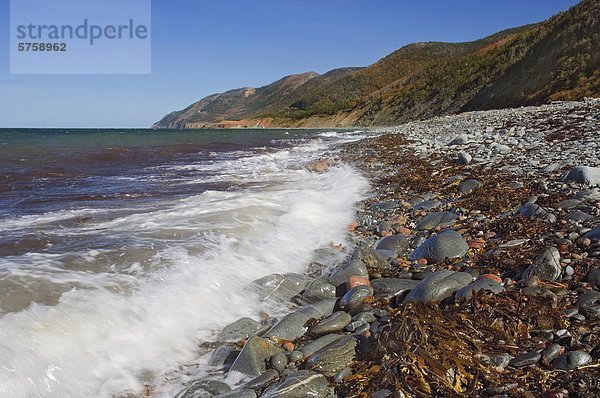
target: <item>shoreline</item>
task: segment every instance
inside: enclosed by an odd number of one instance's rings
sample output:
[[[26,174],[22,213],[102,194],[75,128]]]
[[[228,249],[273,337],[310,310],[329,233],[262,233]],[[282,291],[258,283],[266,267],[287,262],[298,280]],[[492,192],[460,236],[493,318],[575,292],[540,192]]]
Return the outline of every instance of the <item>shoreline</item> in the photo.
[[[215,349],[208,364],[255,379],[229,392],[230,386],[217,380],[197,380],[176,396],[183,398],[199,396],[239,397],[363,396],[382,397],[470,395],[481,396],[595,396],[600,391],[599,334],[600,198],[600,178],[592,169],[590,182],[575,172],[566,183],[560,179],[579,164],[599,168],[600,145],[597,141],[600,101],[594,100],[520,109],[476,112],[412,123],[388,129],[381,136],[341,145],[339,159],[361,170],[370,181],[372,196],[364,200],[350,229],[356,248],[352,255],[328,275],[312,279],[298,275],[267,276],[256,281],[254,290],[303,305],[274,324],[267,318],[260,323],[245,317],[221,331],[230,341]]]

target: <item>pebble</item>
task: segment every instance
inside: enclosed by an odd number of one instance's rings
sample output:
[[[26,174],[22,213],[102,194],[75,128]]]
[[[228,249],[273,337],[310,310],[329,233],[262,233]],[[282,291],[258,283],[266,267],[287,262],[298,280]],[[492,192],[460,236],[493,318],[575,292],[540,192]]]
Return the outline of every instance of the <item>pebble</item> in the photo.
[[[328,334],[343,330],[351,321],[351,316],[347,312],[341,311],[333,313],[330,317],[326,318],[321,321],[316,325],[309,328],[309,332],[314,335],[320,336],[321,335]]]
[[[469,248],[467,243],[463,237],[455,231],[451,230],[445,230],[424,241],[410,256],[409,259],[413,261],[424,258],[431,263],[441,262],[447,258],[461,258],[466,254]]]
[[[470,274],[463,272],[458,272],[447,270],[438,270],[427,277],[411,290],[402,303],[421,302],[435,302],[443,300],[451,296],[456,291],[468,285],[473,279]]]
[[[584,365],[588,363],[592,360],[591,356],[587,352],[578,350],[576,351],[571,351],[553,360],[552,364],[555,368],[568,371]]]
[[[349,290],[341,299],[339,303],[340,308],[347,311],[352,312],[360,308],[367,297],[373,296],[374,291],[371,286],[367,286],[359,285]]]
[[[517,356],[510,361],[508,365],[515,367],[520,367],[532,365],[536,364],[541,358],[541,353],[533,351],[533,352],[525,353]]]

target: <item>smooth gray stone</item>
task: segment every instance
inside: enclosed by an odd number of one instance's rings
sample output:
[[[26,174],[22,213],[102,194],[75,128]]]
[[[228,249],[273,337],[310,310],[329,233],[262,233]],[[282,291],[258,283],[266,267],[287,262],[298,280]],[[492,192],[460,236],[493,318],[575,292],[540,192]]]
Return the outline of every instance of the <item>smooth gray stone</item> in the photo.
[[[533,351],[528,353],[521,354],[514,358],[509,362],[510,366],[517,367],[521,367],[536,364],[541,358],[541,353]]]
[[[600,185],[600,167],[577,166],[572,169],[569,172],[563,179],[565,181],[570,181],[579,183],[584,184],[589,186]]]
[[[568,210],[572,209],[576,207],[582,203],[580,200],[574,199],[569,199],[562,201],[557,204],[556,207],[562,208],[564,210]]]
[[[506,368],[514,357],[507,353],[503,353],[498,355],[490,357],[490,364],[491,364],[496,367],[502,368],[502,369]]]
[[[442,205],[442,202],[438,200],[428,200],[416,204],[413,206],[413,210],[429,210],[437,208]]]
[[[576,304],[579,312],[585,316],[594,320],[598,318],[600,314],[600,292],[594,290],[590,290],[580,296]]]
[[[406,250],[407,250],[410,244],[408,240],[404,235],[400,234],[388,236],[378,241],[374,248],[374,249],[379,250],[387,250],[394,251],[398,255],[402,254]]]
[[[255,378],[244,384],[243,388],[249,389],[253,389],[267,384],[279,377],[279,373],[276,369],[271,369],[262,374]]]
[[[249,287],[253,290],[257,292],[258,299],[262,301],[267,300],[286,301],[297,295],[303,291],[311,280],[309,277],[299,274],[289,273],[284,275],[276,274],[268,275],[252,282]]]
[[[591,362],[592,358],[587,352],[583,351],[571,351],[552,361],[552,365],[556,368],[563,370],[573,370],[590,362]]]
[[[457,164],[466,165],[472,162],[472,157],[469,153],[462,151],[458,153],[456,158],[455,161]]]
[[[373,311],[371,310],[372,311],[367,311],[361,312],[357,314],[352,317],[352,321],[360,321],[365,323],[369,323],[374,321],[377,319],[376,318]]]
[[[367,268],[364,263],[360,260],[356,259],[357,260],[350,260],[339,266],[332,271],[328,279],[328,282],[337,287],[338,286],[346,283],[350,276],[363,276],[368,278],[368,272]]]
[[[304,357],[303,353],[300,351],[293,351],[289,353],[289,362],[296,362],[302,360]]]
[[[573,196],[573,200],[574,199],[585,201],[595,201],[600,200],[600,189],[596,188],[589,188],[591,189],[586,189],[579,192]]]
[[[395,251],[389,250],[382,250],[376,249],[375,252],[379,258],[387,263],[391,263],[393,261],[397,260],[398,255],[397,255]]]
[[[598,225],[584,235],[584,238],[588,238],[591,240],[600,240],[600,225]]]
[[[359,308],[363,303],[366,298],[372,296],[374,292],[372,287],[370,286],[359,285],[354,287],[347,292],[341,299],[339,304],[340,308],[345,310],[351,312]]]
[[[465,256],[469,248],[467,243],[463,237],[460,234],[453,230],[445,230],[433,236],[424,241],[409,257],[412,262],[425,257],[429,263],[437,263],[449,258],[460,258]]]
[[[306,344],[299,349],[305,357],[309,356],[331,343],[338,340],[344,336],[342,335],[334,334],[330,334],[318,338],[313,341]]]
[[[310,302],[314,302],[321,301],[326,299],[335,298],[336,291],[336,287],[329,283],[321,279],[316,279],[310,283],[305,291],[302,296],[305,301]]]
[[[568,221],[572,221],[581,222],[587,221],[593,218],[594,217],[589,214],[579,210],[576,210],[565,215],[564,219]]]
[[[313,334],[318,336],[332,333],[337,332],[343,330],[345,326],[349,324],[351,320],[351,316],[346,312],[342,311],[334,312],[331,316],[320,321],[319,324],[313,326],[309,328],[309,332]]]
[[[286,340],[293,340],[301,336],[306,333],[307,328],[304,326],[308,320],[312,318],[318,319],[332,314],[337,300],[335,299],[327,299],[301,308],[285,316],[268,331],[265,333],[265,337]]]
[[[301,370],[291,374],[283,381],[267,388],[261,396],[261,398],[326,398],[329,394],[328,380],[322,375],[313,371]]]
[[[214,350],[207,364],[210,366],[229,369],[241,351],[233,344],[224,344]]]
[[[414,288],[420,281],[416,280],[399,278],[381,278],[370,281],[375,293],[375,298],[380,299],[390,299]]]
[[[301,308],[296,311],[311,317],[319,319],[325,317],[329,316],[333,313],[335,306],[337,303],[337,299],[333,298],[334,299],[329,299],[323,300]]]
[[[528,219],[538,219],[552,223],[556,222],[556,216],[546,210],[540,206],[536,204],[531,202],[527,202],[520,207],[515,214],[515,216],[521,216]]]
[[[560,253],[555,247],[546,247],[540,251],[534,260],[532,265],[529,266],[522,275],[522,280],[532,276],[536,276],[542,280],[551,281],[556,281],[559,277],[562,271],[562,268],[560,262]]]
[[[287,356],[284,352],[280,352],[272,357],[270,361],[271,365],[277,372],[282,373],[285,368],[288,362]]]
[[[463,145],[470,142],[470,137],[466,134],[462,134],[452,139],[448,144],[448,146]]]
[[[499,293],[503,291],[504,287],[500,284],[488,278],[481,278],[472,282],[466,286],[458,290],[455,295],[456,298],[465,298],[473,296],[473,292],[488,291],[494,293]]]
[[[600,266],[589,271],[585,278],[585,281],[596,287],[600,287]]]
[[[549,363],[560,355],[563,349],[563,347],[556,343],[554,343],[542,350],[542,356],[543,360],[545,363]]]
[[[351,365],[355,357],[356,353],[355,349],[357,342],[355,338],[351,336],[345,336],[340,339],[333,342],[322,348],[310,356],[306,362],[306,366],[308,369],[315,370],[328,377],[332,377],[339,371]]]
[[[176,397],[179,398],[209,398],[228,392],[232,389],[225,383],[220,381],[214,380],[199,380],[194,382],[189,386],[179,393]]]
[[[215,398],[257,398],[257,395],[255,391],[251,389],[242,388],[242,389],[235,390],[229,393],[219,395]]]
[[[230,371],[236,371],[249,376],[257,376],[266,371],[265,360],[282,351],[282,350],[266,339],[254,336],[247,341],[239,355],[236,359],[231,368]]]
[[[455,223],[459,216],[454,213],[448,212],[435,212],[429,214],[422,219],[415,227],[419,230],[426,230],[433,229],[437,227],[445,228],[450,227]]]
[[[474,179],[467,179],[463,181],[462,181],[459,186],[459,191],[462,195],[466,195],[469,194],[482,185],[482,182],[478,180]]]
[[[416,287],[411,290],[402,303],[421,302],[434,302],[441,301],[451,296],[454,292],[471,283],[473,279],[470,274],[463,272],[458,272],[447,270],[438,270],[421,281]]]
[[[345,368],[340,371],[334,376],[334,380],[336,383],[340,383],[346,378],[352,375],[352,370],[349,368]]]
[[[224,327],[218,335],[216,339],[219,341],[236,341],[248,338],[253,335],[257,334],[264,327],[260,323],[248,317],[244,317]]]
[[[265,337],[270,338],[288,340],[293,340],[303,335],[308,329],[304,326],[309,319],[319,317],[313,317],[297,311],[295,311],[285,316],[268,331],[265,335]]]

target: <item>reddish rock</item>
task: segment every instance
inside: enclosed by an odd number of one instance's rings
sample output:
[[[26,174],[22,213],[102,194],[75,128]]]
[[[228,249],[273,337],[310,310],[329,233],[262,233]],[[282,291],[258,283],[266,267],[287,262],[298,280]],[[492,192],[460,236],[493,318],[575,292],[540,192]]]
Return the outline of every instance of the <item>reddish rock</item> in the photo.
[[[397,231],[397,232],[406,236],[410,235],[411,234],[411,230],[405,227],[399,227]]]
[[[362,285],[366,286],[370,286],[371,284],[368,278],[361,276],[354,275],[354,276],[349,277],[348,281],[347,282],[347,289],[349,290],[357,286],[361,286]]]
[[[500,284],[502,284],[502,279],[498,276],[494,274],[481,274],[478,279],[481,279],[486,278],[492,280]]]

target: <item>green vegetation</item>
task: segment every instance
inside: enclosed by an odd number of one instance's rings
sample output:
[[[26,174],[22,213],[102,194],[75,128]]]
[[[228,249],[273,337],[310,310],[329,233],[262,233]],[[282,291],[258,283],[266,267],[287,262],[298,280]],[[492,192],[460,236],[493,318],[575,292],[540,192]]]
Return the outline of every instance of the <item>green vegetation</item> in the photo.
[[[249,122],[268,119],[271,125],[386,125],[464,111],[540,104],[551,100],[574,100],[589,96],[600,96],[600,2],[593,0],[583,0],[576,6],[542,23],[507,30],[477,41],[466,43],[415,43],[402,48],[366,68],[342,68],[320,75],[313,72],[289,76],[267,86],[256,89],[243,88],[207,97],[185,109],[168,115],[158,123],[158,127],[187,127],[192,123],[210,125],[225,121],[245,120]]]

